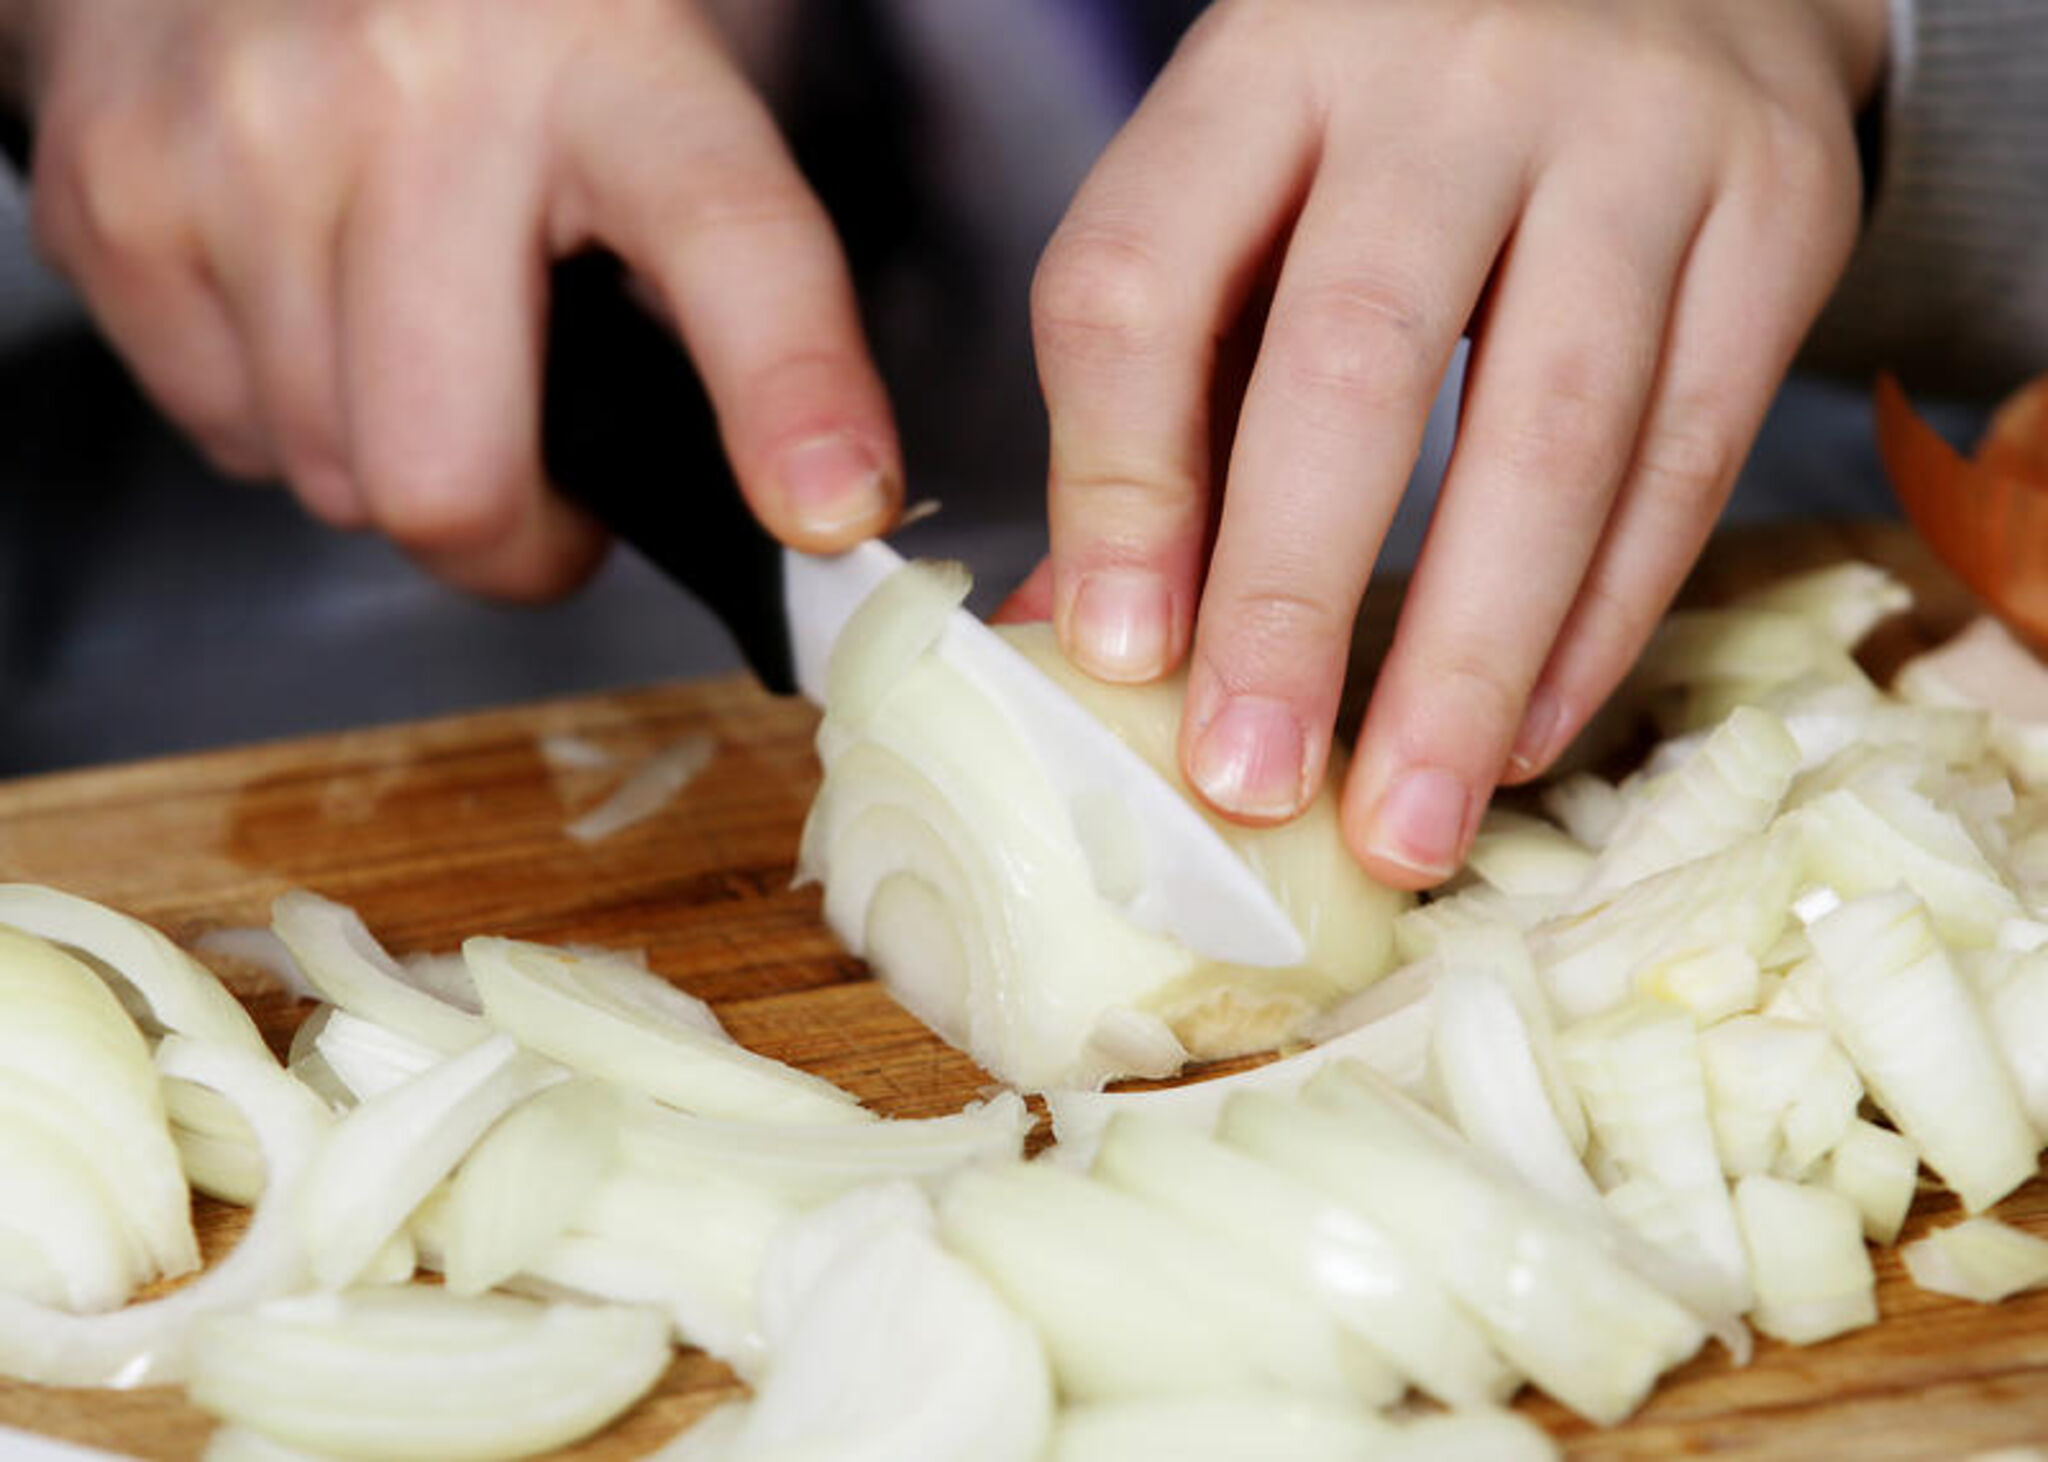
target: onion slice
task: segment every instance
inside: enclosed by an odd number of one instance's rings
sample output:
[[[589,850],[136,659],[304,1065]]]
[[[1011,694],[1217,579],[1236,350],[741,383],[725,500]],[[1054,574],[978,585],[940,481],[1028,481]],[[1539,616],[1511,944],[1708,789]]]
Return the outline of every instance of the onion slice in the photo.
[[[563,1075],[558,1068],[524,1050],[502,1033],[360,1104],[338,1123],[306,1178],[302,1218],[315,1281],[335,1289],[356,1281],[384,1245],[400,1232],[412,1211],[473,1147],[480,1135],[512,1106]]]
[[[300,1286],[307,1272],[298,1210],[305,1174],[333,1124],[327,1109],[271,1059],[230,1043],[196,1041],[172,1035],[161,1043],[155,1056],[160,1073],[213,1088],[241,1109],[262,1148],[269,1175],[262,1198],[240,1243],[224,1261],[167,1296],[101,1315],[76,1316],[0,1293],[0,1372],[49,1385],[126,1387],[174,1382],[184,1377],[189,1326],[201,1314],[241,1308]]]
[[[478,936],[465,942],[464,951],[489,1020],[530,1047],[570,1067],[687,1110],[710,1115],[804,1122],[861,1122],[875,1119],[853,1096],[821,1078],[755,1053],[650,998],[645,983],[666,984],[643,972],[525,941]],[[621,984],[625,972],[637,978],[629,985]]]
[[[462,1298],[435,1287],[409,1286],[277,1299],[238,1313],[212,1315],[194,1329],[190,1396],[209,1411],[294,1446],[359,1459],[437,1458],[439,1462],[484,1462],[545,1452],[596,1431],[637,1401],[665,1370],[671,1354],[664,1321],[656,1311],[632,1307],[542,1303],[505,1294]]]
[[[89,900],[41,885],[19,883],[0,885],[0,922],[80,952],[117,976],[143,999],[156,1023],[165,1030],[204,1041],[224,1043],[267,1056],[267,1048],[253,1018],[212,972],[150,925]]]

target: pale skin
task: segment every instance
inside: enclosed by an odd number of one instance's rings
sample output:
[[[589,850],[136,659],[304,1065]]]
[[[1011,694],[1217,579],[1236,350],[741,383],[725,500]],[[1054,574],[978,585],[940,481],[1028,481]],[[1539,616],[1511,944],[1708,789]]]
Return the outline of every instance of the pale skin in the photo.
[[[1050,612],[1073,659],[1105,679],[1148,680],[1190,662],[1182,755],[1192,783],[1221,811],[1250,822],[1285,820],[1324,778],[1351,623],[1457,340],[1474,344],[1458,446],[1342,791],[1345,838],[1371,873],[1398,887],[1429,887],[1458,865],[1494,787],[1540,774],[1619,680],[1703,544],[1774,391],[1854,243],[1861,196],[1852,120],[1879,84],[1886,41],[1884,0],[1220,0],[1203,17],[1084,184],[1044,254],[1031,305],[1051,433],[1051,558],[1018,601]],[[596,561],[597,530],[545,490],[535,426],[546,263],[593,241],[621,253],[697,360],[743,491],[768,528],[801,548],[835,549],[886,528],[901,501],[901,454],[832,227],[795,171],[725,32],[683,0],[0,0],[39,133],[34,205],[39,239],[165,410],[231,472],[286,480],[314,514],[338,526],[380,528],[454,583],[500,595],[557,593]]]

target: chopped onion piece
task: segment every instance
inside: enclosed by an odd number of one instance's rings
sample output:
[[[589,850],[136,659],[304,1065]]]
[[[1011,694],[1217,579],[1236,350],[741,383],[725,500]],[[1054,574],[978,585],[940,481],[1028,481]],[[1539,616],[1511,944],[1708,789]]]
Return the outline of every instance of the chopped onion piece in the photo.
[[[567,1228],[616,1159],[624,1104],[614,1088],[588,1078],[574,1078],[526,1098],[487,1130],[448,1182],[441,1266],[448,1289],[459,1294],[477,1294],[494,1287],[530,1265]]]
[[[118,1307],[150,1275],[114,1200],[63,1133],[0,1108],[0,1188],[9,1203],[4,1222],[11,1246],[26,1259],[32,1255],[39,1263],[22,1263],[40,1282],[14,1289],[28,1299],[74,1312],[100,1312]]]
[[[1955,812],[1939,807],[1914,789],[1883,779],[1869,779],[1854,785],[1838,787],[1801,806],[1794,821],[1801,832],[1808,872],[1846,897],[1883,891],[1903,882],[1922,898],[1943,938],[1963,946],[1992,946],[2002,925],[2021,912],[2018,902]]]
[[[222,1262],[166,1296],[105,1314],[78,1317],[0,1293],[0,1372],[48,1385],[126,1387],[174,1382],[183,1378],[189,1326],[201,1314],[241,1308],[298,1286],[306,1275],[306,1259],[297,1210],[307,1169],[333,1123],[325,1107],[271,1059],[235,1044],[170,1036],[159,1045],[155,1058],[161,1074],[209,1086],[240,1106],[263,1149],[270,1176],[249,1227],[233,1252]]]
[[[419,989],[377,941],[354,910],[302,889],[281,894],[273,903],[273,928],[295,957],[311,983],[327,999],[349,1013],[446,1055],[474,1046],[492,1034],[485,1022]]]
[[[200,1258],[179,1160],[167,1129],[164,1102],[147,1045],[116,997],[88,965],[45,939],[0,926],[0,1128],[18,1128],[21,1144],[54,1143],[58,1167],[76,1169],[84,1193],[97,1192],[109,1227],[124,1252],[112,1271],[126,1275],[111,1286],[90,1285],[73,1296],[77,1308],[103,1308],[124,1299],[133,1285],[152,1278],[180,1276],[199,1267]],[[67,1192],[74,1186],[19,1145],[12,1156]],[[25,1197],[10,1216],[18,1226],[46,1228]]]
[[[756,1302],[757,1282],[771,1241],[797,1211],[766,1190],[727,1177],[675,1182],[615,1171],[592,1192],[571,1229],[523,1272],[525,1277],[599,1297],[660,1305],[669,1314],[680,1338],[722,1359],[748,1378],[757,1375],[765,1354]]]
[[[562,770],[605,770],[616,762],[614,754],[603,746],[587,737],[568,732],[558,732],[539,735],[536,744],[543,762],[550,768]]]
[[[1566,1031],[1560,1039],[1560,1052],[1582,1098],[1597,1142],[1623,1179],[1648,1179],[1667,1195],[1683,1218],[1683,1256],[1707,1267],[1721,1282],[1717,1300],[1736,1313],[1748,1309],[1751,1298],[1747,1259],[1717,1152],[1699,1038],[1688,1012],[1663,1002],[1640,997]]]
[[[1919,1161],[1918,1151],[1908,1139],[1892,1130],[1857,1118],[1829,1155],[1820,1177],[1824,1185],[1850,1199],[1858,1208],[1867,1240],[1886,1245],[1896,1242],[1916,1192]]]
[[[2034,1175],[2038,1142],[1977,1002],[1938,941],[1926,907],[1910,891],[1900,888],[1852,899],[1808,929],[1821,962],[1827,1018],[1878,1103],[1971,1212],[1980,1211]]]
[[[1270,1275],[1307,1291],[1333,1318],[1393,1363],[1410,1381],[1449,1406],[1472,1407],[1503,1401],[1521,1380],[1434,1275],[1370,1220],[1315,1186],[1171,1120],[1135,1111],[1120,1114],[1111,1121],[1092,1169],[1094,1176],[1231,1245]]]
[[[406,1036],[390,1028],[337,1007],[325,1007],[308,1020],[320,1022],[310,1041],[326,1070],[344,1089],[348,1106],[363,1101],[410,1080],[440,1063],[447,1053]]]
[[[1792,1344],[1810,1344],[1876,1322],[1875,1275],[1864,1245],[1861,1217],[1855,1204],[1837,1192],[1764,1175],[1751,1175],[1737,1182],[1733,1200],[1750,1257],[1757,1300],[1751,1322],[1763,1333]]]
[[[1234,1096],[1224,1110],[1219,1132],[1227,1142],[1323,1188],[1385,1227],[1392,1238],[1426,1264],[1486,1328],[1496,1347],[1538,1385],[1578,1413],[1602,1424],[1618,1421],[1640,1404],[1660,1373],[1695,1353],[1706,1337],[1705,1326],[1685,1308],[1605,1253],[1585,1216],[1555,1206],[1518,1182],[1496,1180],[1449,1139],[1434,1139],[1387,1106],[1384,1119],[1363,1123],[1358,1112],[1336,1113],[1256,1092]],[[1385,1104],[1383,1091],[1360,1084],[1361,1095]]]
[[[590,845],[658,815],[712,762],[718,748],[715,739],[702,732],[682,737],[652,754],[637,766],[609,797],[568,824],[565,830],[572,839]]]
[[[671,1178],[730,1176],[758,1185],[791,1203],[809,1207],[865,1183],[910,1178],[934,1190],[955,1170],[978,1163],[1018,1158],[1034,1119],[1020,1097],[1008,1090],[947,1117],[808,1125],[700,1117],[648,1102],[630,1107],[621,1136],[623,1160],[634,1171]]]
[[[1436,985],[1432,1047],[1433,1072],[1449,1115],[1470,1142],[1490,1152],[1534,1186],[1564,1204],[1596,1208],[1599,1194],[1586,1172],[1538,1067],[1533,1034],[1504,985],[1483,967],[1465,963],[1448,964]],[[1565,1094],[1574,1111],[1580,1110],[1579,1097],[1568,1090]]]
[[[542,1303],[507,1295],[463,1297],[425,1286],[281,1298],[239,1313],[210,1315],[194,1333],[190,1396],[213,1413],[293,1445],[360,1459],[432,1458],[463,1462],[531,1456],[595,1432],[634,1403],[663,1373],[671,1357],[664,1323],[658,1312],[634,1307]]]
[[[1494,888],[1506,894],[1562,897],[1582,885],[1594,861],[1594,851],[1564,830],[1543,819],[1491,806],[1484,815],[1467,857],[1467,868]]]
[[[1329,1013],[1329,1019],[1356,1019],[1357,1024],[1319,1036],[1319,1045],[1232,1075],[1145,1090],[1115,1092],[1053,1091],[1044,1096],[1058,1142],[1048,1160],[1083,1168],[1092,1160],[1100,1136],[1114,1115],[1127,1110],[1168,1118],[1203,1132],[1211,1129],[1226,1100],[1237,1091],[1252,1090],[1291,1094],[1332,1061],[1355,1061],[1370,1067],[1404,1089],[1420,1088],[1427,1075],[1433,1019],[1433,989],[1443,967],[1439,960],[1408,965]]]
[[[509,1108],[562,1075],[559,1069],[523,1050],[501,1033],[362,1103],[339,1121],[307,1176],[301,1215],[315,1281],[334,1289],[353,1283],[426,1196],[472,1148],[479,1136]]]
[[[78,896],[40,885],[0,883],[0,923],[77,951],[115,975],[140,995],[159,1028],[198,1039],[236,1045],[254,1053],[268,1053],[261,1035],[248,1012],[210,971],[152,926]]]
[[[1980,1216],[1930,1231],[1926,1236],[1904,1246],[1901,1256],[1914,1283],[1922,1289],[1984,1303],[1994,1303],[2019,1293],[2048,1285],[2048,1240],[1996,1219]]]
[[[1784,1120],[1809,1073],[1819,1066],[1831,1041],[1828,1032],[1817,1024],[1746,1013],[1713,1025],[1700,1033],[1699,1049],[1720,1166],[1729,1178],[1774,1170],[1784,1150]]]
[[[215,957],[255,968],[267,974],[284,993],[296,999],[318,1000],[321,994],[307,978],[288,948],[271,928],[259,926],[216,927],[204,932],[191,942],[191,951],[203,957]]]
[[[1378,1353],[1339,1327],[1290,1283],[1272,1281],[1231,1246],[1067,1168],[1019,1163],[964,1171],[948,1188],[940,1202],[940,1231],[948,1246],[972,1262],[1038,1331],[1064,1396],[1084,1400],[1261,1389],[1379,1406],[1396,1398],[1404,1384]]]
[[[466,941],[463,948],[489,1019],[530,1047],[574,1069],[703,1115],[803,1122],[858,1122],[874,1120],[853,1096],[819,1077],[747,1050],[685,1011],[679,991],[657,999],[650,991],[660,978],[625,966],[523,941],[478,936]],[[621,977],[628,971],[637,978],[629,985]]]
[[[1788,925],[1790,902],[1803,881],[1799,840],[1781,830],[1782,820],[1771,831],[1633,883],[1590,912],[1549,918],[1529,933],[1530,946],[1545,987],[1563,1020],[1580,1019],[1611,1007],[1657,976],[1661,965],[1731,944],[1761,958]]]
[[[1567,901],[1571,909],[1590,909],[1630,883],[1729,847],[1764,831],[1779,808],[1799,763],[1799,749],[1778,717],[1754,707],[1740,707],[1717,726],[1680,766],[1637,787],[1581,887]]]
[[[886,1185],[853,1192],[793,1223],[772,1246],[761,1285],[771,1358],[752,1401],[729,1411],[707,1437],[691,1433],[663,1459],[732,1462],[809,1456],[851,1462],[1042,1462],[1054,1412],[1051,1379],[1036,1337],[969,1266],[937,1245],[925,1197],[903,1185]]]
[[[186,1181],[193,1189],[242,1207],[253,1207],[262,1193],[266,1171],[261,1147],[248,1123],[239,1110],[211,1089],[178,1079],[165,1079],[160,1083],[171,1136]]]

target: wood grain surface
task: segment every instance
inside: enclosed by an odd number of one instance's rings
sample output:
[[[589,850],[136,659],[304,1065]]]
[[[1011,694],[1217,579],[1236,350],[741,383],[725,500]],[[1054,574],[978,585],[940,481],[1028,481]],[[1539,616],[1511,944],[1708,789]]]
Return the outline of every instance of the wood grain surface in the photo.
[[[790,886],[797,833],[815,781],[811,712],[735,679],[568,700],[407,725],[0,783],[0,878],[48,882],[113,904],[188,940],[210,928],[262,922],[276,893],[300,885],[353,905],[395,951],[445,950],[477,931],[645,950],[654,968],[713,1003],[738,1040],[826,1075],[889,1115],[930,1115],[955,1109],[987,1086],[986,1076],[895,1007],[820,924],[815,893]],[[1612,1430],[1591,1429],[1539,1398],[1525,1403],[1577,1459],[1948,1459],[2048,1437],[2048,1292],[1985,1308],[1916,1291],[1890,1252],[1878,1254],[1880,1325],[1806,1350],[1765,1342],[1745,1369],[1714,1349],[1670,1376],[1638,1416]],[[1872,651],[1880,663],[1943,635],[1971,611],[1963,592],[1897,527],[1886,524],[1780,526],[1722,537],[1703,561],[1687,597],[1709,601],[1791,569],[1854,555],[1894,567],[1921,596],[1913,616],[1879,634]],[[211,1423],[171,1390],[66,1391],[0,1381],[0,1423],[163,1462],[189,1462],[201,1453]],[[659,818],[587,848],[564,836],[564,823],[604,793],[601,775],[551,769],[539,738],[574,732],[631,759],[696,731],[717,739],[713,765]],[[647,1400],[613,1428],[561,1456],[610,1460],[642,1456],[738,1387],[723,1366],[687,1352]],[[247,972],[233,982],[280,1050],[306,1009]],[[2048,1235],[2048,1186],[2039,1178],[1997,1208],[1998,1215]],[[238,1211],[200,1199],[198,1214],[208,1254],[222,1253],[241,1231]],[[1905,1236],[1955,1215],[1950,1199],[1924,1195]],[[1365,641],[1385,631],[1397,601],[1382,593],[1363,616]]]

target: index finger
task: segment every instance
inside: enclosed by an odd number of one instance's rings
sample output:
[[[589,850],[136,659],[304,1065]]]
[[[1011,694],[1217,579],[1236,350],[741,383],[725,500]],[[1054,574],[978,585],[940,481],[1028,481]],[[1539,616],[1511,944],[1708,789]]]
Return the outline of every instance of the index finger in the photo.
[[[882,384],[865,343],[849,270],[827,215],[804,181],[764,106],[708,36],[682,38],[623,73],[593,69],[564,91],[561,195],[571,201],[555,219],[557,250],[601,238],[652,288],[685,341],[716,411],[726,451],[749,505],[768,530],[794,547],[821,552],[842,549],[889,526],[902,500],[900,448]]]

